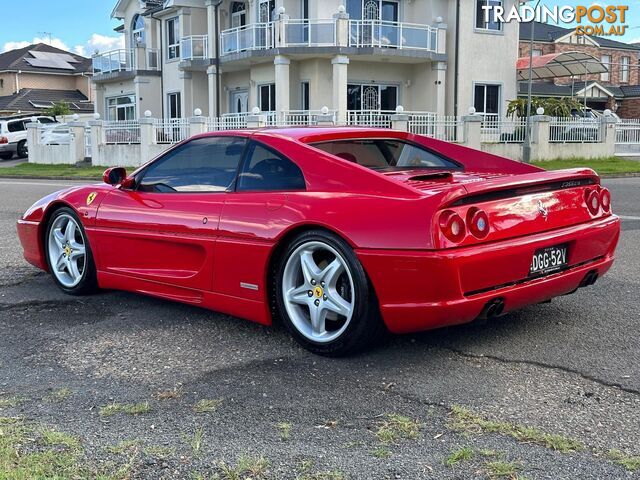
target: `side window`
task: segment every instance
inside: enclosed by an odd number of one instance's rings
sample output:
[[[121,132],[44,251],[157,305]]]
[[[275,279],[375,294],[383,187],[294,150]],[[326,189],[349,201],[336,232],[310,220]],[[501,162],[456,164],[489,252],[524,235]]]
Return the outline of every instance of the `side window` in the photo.
[[[236,177],[237,169],[244,150],[245,139],[237,137],[208,137],[191,141],[169,152],[149,166],[144,172],[138,186],[141,191],[162,193],[175,192],[223,192],[228,190],[233,184]]]
[[[7,124],[8,132],[18,132],[23,131],[25,130],[24,121],[18,121],[14,122],[10,122]]]
[[[55,121],[49,118],[45,117],[41,117],[37,120],[42,124],[51,124],[56,123]]]
[[[253,142],[249,147],[248,155],[238,179],[237,191],[279,191],[304,190],[306,187],[304,177],[299,167],[289,160],[266,148],[257,143]]]

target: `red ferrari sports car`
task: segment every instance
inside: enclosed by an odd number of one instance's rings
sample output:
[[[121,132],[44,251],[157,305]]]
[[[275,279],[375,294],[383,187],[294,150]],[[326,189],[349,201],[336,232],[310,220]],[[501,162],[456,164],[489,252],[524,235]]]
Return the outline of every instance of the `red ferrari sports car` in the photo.
[[[103,184],[74,187],[50,195],[34,204],[17,224],[26,260],[51,273],[59,288],[70,294],[86,294],[99,288],[128,290],[200,306],[266,324],[280,319],[299,343],[315,353],[338,356],[366,346],[384,332],[412,332],[490,318],[591,285],[612,266],[620,229],[619,219],[611,213],[611,196],[592,169],[577,169],[552,172],[460,146],[412,134],[382,129],[344,128],[293,128],[218,132],[192,137],[128,175],[122,167],[106,170]]]

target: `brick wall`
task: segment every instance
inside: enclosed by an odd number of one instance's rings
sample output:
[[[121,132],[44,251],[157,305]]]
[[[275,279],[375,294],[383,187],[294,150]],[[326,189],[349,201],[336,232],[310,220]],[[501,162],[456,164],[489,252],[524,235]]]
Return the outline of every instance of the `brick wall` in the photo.
[[[615,112],[622,118],[633,118],[635,119],[640,118],[640,98],[629,98],[623,100],[620,104],[618,110]]]

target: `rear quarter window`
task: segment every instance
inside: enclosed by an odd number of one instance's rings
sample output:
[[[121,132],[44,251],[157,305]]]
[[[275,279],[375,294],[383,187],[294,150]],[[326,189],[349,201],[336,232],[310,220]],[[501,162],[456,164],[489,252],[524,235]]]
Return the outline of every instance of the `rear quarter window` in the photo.
[[[17,121],[13,122],[8,122],[7,125],[7,131],[11,133],[23,131],[25,130],[24,121]]]

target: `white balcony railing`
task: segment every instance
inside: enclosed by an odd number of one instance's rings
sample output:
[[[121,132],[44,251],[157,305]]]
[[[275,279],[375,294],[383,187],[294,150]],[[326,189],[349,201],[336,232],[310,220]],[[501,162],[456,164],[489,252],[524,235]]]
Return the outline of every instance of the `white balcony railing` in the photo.
[[[136,49],[121,49],[109,51],[92,57],[92,62],[94,74],[104,74],[118,72],[140,70],[160,70],[158,51],[157,49],[145,48],[138,48]]]
[[[205,60],[209,58],[208,47],[208,35],[197,35],[195,36],[181,37],[181,60]]]
[[[268,49],[274,48],[274,22],[268,23],[259,23],[246,25],[226,30],[221,33],[221,55],[227,55],[237,53],[244,51]]]
[[[438,28],[426,25],[398,22],[393,22],[377,20],[349,20],[349,46],[358,48],[363,47],[393,48],[400,49],[413,49],[437,52]]]
[[[323,46],[333,46],[337,45],[336,30],[336,25],[335,21],[331,19],[325,20],[297,20],[290,19],[285,22],[283,44],[288,47],[301,46],[312,46],[316,47]]]

